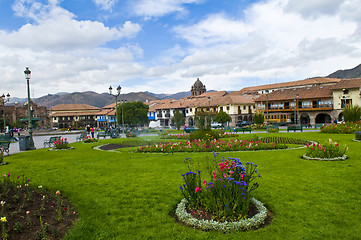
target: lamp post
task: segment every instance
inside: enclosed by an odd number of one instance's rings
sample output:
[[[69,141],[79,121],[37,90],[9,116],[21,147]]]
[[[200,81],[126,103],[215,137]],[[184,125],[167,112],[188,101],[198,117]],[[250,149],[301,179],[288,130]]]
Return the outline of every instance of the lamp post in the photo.
[[[31,72],[27,66],[25,71],[24,72],[26,81],[27,79],[27,84],[28,102],[28,129],[29,137],[28,150],[34,150],[35,148],[33,139],[32,135],[33,131],[32,116],[32,112],[30,104],[30,89],[29,82],[31,74]]]
[[[122,100],[122,132],[124,135],[124,106],[123,108],[124,103],[128,102],[126,101],[128,100]]]
[[[3,119],[4,123],[3,128],[4,126],[4,133],[5,131],[6,126],[5,111],[5,104],[7,101],[8,103],[10,99],[10,95],[9,93],[5,96],[3,93],[2,96],[0,98],[1,98],[1,102],[3,107]]]
[[[300,124],[299,119],[298,120],[299,116],[299,105],[298,107],[299,103],[299,100],[298,102],[299,98],[299,94],[297,92],[296,97],[297,100],[296,101],[297,117],[296,120],[296,124]]]
[[[116,108],[115,119],[115,127],[117,127],[117,118],[118,114],[117,103],[117,99],[120,94],[121,90],[121,88],[119,85],[117,88],[117,94],[112,94],[112,88],[110,85],[109,90],[109,94],[115,97]]]
[[[269,113],[268,102],[268,98],[269,90],[266,90],[266,119],[267,119],[266,123],[268,126],[269,120]]]
[[[208,100],[209,105],[208,108],[209,113],[210,111],[210,103],[211,97],[209,95]]]

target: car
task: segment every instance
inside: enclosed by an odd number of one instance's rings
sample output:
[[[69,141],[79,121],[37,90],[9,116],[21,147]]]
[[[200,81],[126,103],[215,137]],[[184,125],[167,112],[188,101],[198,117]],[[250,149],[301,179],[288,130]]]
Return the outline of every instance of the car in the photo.
[[[213,122],[212,124],[211,122],[211,128],[221,128],[222,126],[222,124],[217,122]]]
[[[251,122],[243,121],[241,121],[237,123],[236,126],[238,127],[242,127],[246,126],[251,125]]]

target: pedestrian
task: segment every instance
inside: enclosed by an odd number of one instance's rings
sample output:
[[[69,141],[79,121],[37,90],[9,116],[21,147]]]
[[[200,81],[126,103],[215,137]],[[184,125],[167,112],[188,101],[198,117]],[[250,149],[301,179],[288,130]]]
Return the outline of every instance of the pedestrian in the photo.
[[[90,126],[88,124],[86,127],[87,134],[89,135],[90,133]]]
[[[93,127],[90,129],[91,133],[91,137],[94,138],[94,127]]]
[[[184,132],[186,132],[187,127],[188,126],[184,125]]]

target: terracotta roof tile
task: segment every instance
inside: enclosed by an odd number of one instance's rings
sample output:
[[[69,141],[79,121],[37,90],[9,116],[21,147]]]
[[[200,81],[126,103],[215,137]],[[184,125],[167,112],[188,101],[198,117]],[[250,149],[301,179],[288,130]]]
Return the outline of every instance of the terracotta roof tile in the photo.
[[[313,85],[330,84],[339,82],[342,80],[335,78],[312,78],[303,80],[287,82],[272,84],[264,85],[249,87],[244,88],[239,92],[244,93],[250,93],[262,90],[271,89],[283,88],[287,88],[298,87],[306,85]]]
[[[332,98],[333,94],[332,89],[333,85],[324,85],[322,86],[306,87],[302,88],[288,89],[279,90],[272,92],[268,94],[268,100],[270,101],[285,100],[292,100],[297,98],[297,94],[299,94],[299,99],[306,99],[327,98]],[[255,100],[255,102],[266,101],[267,97],[265,93]]]
[[[52,111],[74,111],[79,110],[83,111],[88,110],[99,110],[101,109],[87,104],[59,104],[49,109]]]
[[[361,78],[357,78],[353,79],[343,79],[339,82],[334,85],[333,85],[332,89],[346,89],[357,88],[361,88]]]

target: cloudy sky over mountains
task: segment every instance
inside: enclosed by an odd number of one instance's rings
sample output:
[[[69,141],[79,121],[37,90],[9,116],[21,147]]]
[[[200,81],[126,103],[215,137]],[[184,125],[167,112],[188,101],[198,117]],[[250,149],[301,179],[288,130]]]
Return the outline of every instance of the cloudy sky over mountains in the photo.
[[[122,87],[122,93],[148,91],[156,93],[173,93],[181,91],[188,91],[198,76],[208,89],[221,90],[239,90],[243,87],[280,82],[298,80],[316,76],[325,76],[339,69],[350,69],[361,63],[361,6],[358,0],[263,0],[122,0],[0,0],[0,53],[1,89],[0,94],[9,92],[12,96],[26,97],[26,81],[23,73],[27,65],[32,72],[31,83],[32,96],[37,97],[50,93],[84,91],[107,92],[109,85]]]

